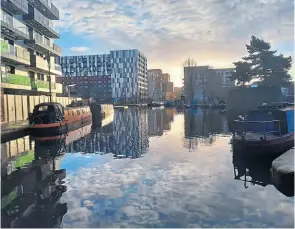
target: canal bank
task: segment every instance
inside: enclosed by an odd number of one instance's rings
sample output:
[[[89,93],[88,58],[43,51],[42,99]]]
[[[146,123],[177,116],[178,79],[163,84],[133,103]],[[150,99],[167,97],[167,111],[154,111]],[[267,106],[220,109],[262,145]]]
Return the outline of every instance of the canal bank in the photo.
[[[279,190],[283,193],[288,196],[294,196],[294,148],[289,150],[277,158],[272,162],[272,166],[271,170],[272,178],[274,184],[277,188]]]

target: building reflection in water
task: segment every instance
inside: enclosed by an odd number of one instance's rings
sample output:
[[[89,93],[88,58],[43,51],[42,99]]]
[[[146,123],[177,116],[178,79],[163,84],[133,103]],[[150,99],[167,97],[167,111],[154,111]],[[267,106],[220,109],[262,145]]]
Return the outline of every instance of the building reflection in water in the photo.
[[[2,144],[2,149],[7,148],[6,155],[1,154],[5,160],[2,164],[1,185],[1,227],[20,227],[24,228],[37,227],[49,228],[54,227],[60,227],[63,217],[67,211],[67,204],[59,201],[62,195],[67,190],[63,180],[66,176],[66,171],[63,169],[59,169],[56,159],[61,156],[62,149],[56,151],[62,144],[58,141],[54,148],[51,140],[50,143],[43,140],[43,144],[31,142],[28,137],[16,140],[18,146],[20,142],[25,142],[25,147],[22,153],[17,146],[17,155],[12,155],[11,149],[15,149],[10,145],[16,143],[10,142]]]
[[[219,114],[218,110],[210,109],[200,109],[196,110],[189,110],[184,113],[184,134],[185,132],[184,141],[184,147],[192,150],[198,147],[198,145],[209,145],[213,144],[216,139],[216,134],[224,134],[228,133],[228,128],[227,121],[224,115]]]
[[[175,112],[175,109],[165,108],[167,109],[159,108],[154,108],[152,109],[148,109],[148,136],[152,137],[155,136],[162,136],[165,130],[166,131],[170,131],[171,129],[171,122],[173,121]]]

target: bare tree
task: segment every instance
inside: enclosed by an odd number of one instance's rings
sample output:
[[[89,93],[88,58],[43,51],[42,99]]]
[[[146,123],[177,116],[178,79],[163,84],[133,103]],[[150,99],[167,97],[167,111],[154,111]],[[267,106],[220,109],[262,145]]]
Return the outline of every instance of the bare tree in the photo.
[[[187,69],[188,73],[187,71],[188,76],[187,74],[189,81],[189,100],[193,99],[194,95],[194,91],[193,78],[192,71],[189,69]],[[188,57],[183,63],[183,67],[185,68],[189,67],[193,67],[197,66],[197,62],[194,58]]]
[[[194,58],[190,58],[190,57],[183,62],[183,67],[190,67],[197,66],[197,61],[194,60]]]

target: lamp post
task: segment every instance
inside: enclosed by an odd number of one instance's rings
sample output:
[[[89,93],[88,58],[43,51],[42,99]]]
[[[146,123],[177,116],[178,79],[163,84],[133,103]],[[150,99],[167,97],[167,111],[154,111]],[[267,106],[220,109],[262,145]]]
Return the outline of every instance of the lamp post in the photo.
[[[50,66],[51,68],[50,59],[50,52],[48,51],[46,55],[46,59],[48,64],[48,70],[49,74],[48,72],[49,87],[49,97],[51,103],[52,101],[52,92],[51,77]]]

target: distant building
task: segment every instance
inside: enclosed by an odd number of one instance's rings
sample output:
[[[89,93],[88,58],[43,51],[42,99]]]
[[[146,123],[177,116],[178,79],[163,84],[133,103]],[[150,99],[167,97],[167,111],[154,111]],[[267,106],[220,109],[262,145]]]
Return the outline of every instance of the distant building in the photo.
[[[162,89],[163,87],[162,93],[163,99],[167,100],[171,100],[174,99],[173,86],[173,82],[170,82],[170,74],[166,73],[163,73],[163,78]]]
[[[162,98],[162,89],[163,83],[162,70],[160,69],[149,69],[147,75],[148,73],[148,98],[154,100],[161,100]]]
[[[183,93],[183,87],[174,87],[174,92],[175,98],[176,100],[180,100]]]
[[[112,97],[119,100],[123,101],[136,102],[139,100],[146,100],[148,96],[147,73],[147,58],[141,53],[137,50],[133,49],[134,50],[123,50],[111,51],[110,55],[111,59],[111,63],[112,71],[111,75],[112,81]]]
[[[213,69],[208,66],[193,66],[191,67],[184,67],[184,94],[186,103],[209,102],[214,102],[218,100],[225,100],[227,96],[228,89],[234,86],[234,84],[231,80],[231,76],[234,69],[227,68],[229,69]]]
[[[71,85],[70,91],[75,91],[79,97],[85,98],[92,97],[100,101],[105,102],[112,102],[111,74],[112,70],[110,60],[110,54],[102,54],[100,55],[72,56],[67,56],[61,57],[61,63],[63,75],[62,79],[62,83],[65,87]]]
[[[147,97],[147,58],[137,50],[133,49],[134,50],[119,50],[111,51],[110,54],[91,55],[81,56],[65,56],[61,58],[61,63],[63,75],[62,80],[63,85],[66,86],[71,85],[71,90],[76,91],[78,95],[84,98],[92,97],[101,102],[113,102],[114,100],[118,101],[129,102],[141,100],[145,100]]]

